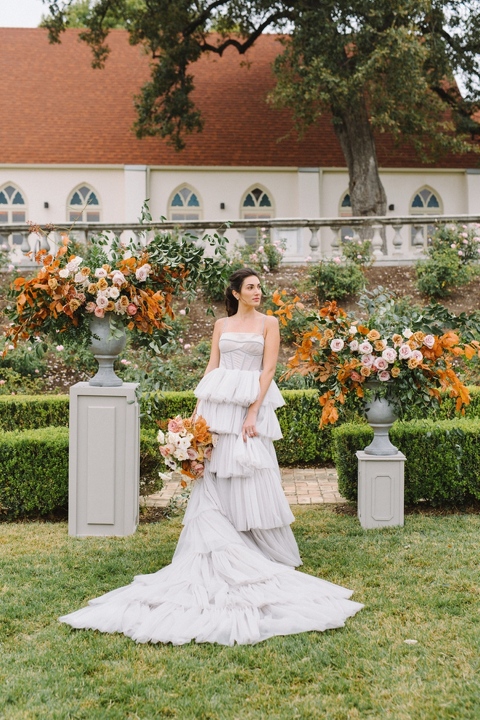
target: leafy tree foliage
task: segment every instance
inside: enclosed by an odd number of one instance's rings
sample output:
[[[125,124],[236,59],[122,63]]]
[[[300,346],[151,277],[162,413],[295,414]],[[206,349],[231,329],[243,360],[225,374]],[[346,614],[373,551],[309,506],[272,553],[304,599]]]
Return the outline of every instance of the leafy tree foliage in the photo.
[[[315,122],[323,114],[329,112],[349,170],[350,195],[354,215],[384,214],[387,200],[378,173],[374,133],[389,132],[401,143],[407,138],[426,159],[445,151],[463,152],[478,147],[471,141],[480,129],[474,118],[480,98],[480,0],[255,0],[92,0],[84,19],[85,29],[81,36],[93,49],[95,66],[101,67],[108,56],[107,36],[112,23],[123,23],[130,33],[131,43],[145,45],[153,58],[151,78],[136,99],[138,136],[159,134],[181,150],[187,133],[202,130],[202,116],[190,97],[195,83],[190,67],[205,51],[221,55],[231,46],[243,55],[265,30],[283,33],[283,47],[273,67],[278,81],[269,101],[292,108],[296,124],[301,130]],[[69,13],[79,0],[43,0],[51,12],[45,22],[52,41],[59,41],[62,32],[69,23]],[[453,77],[461,73],[465,90],[463,98]]]

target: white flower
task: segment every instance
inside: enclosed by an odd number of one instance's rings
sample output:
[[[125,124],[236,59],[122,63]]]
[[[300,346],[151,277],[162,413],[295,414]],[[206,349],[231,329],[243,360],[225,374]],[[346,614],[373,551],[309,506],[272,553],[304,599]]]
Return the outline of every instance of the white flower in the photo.
[[[108,289],[107,295],[112,299],[117,299],[119,296],[120,292],[118,288],[119,287],[113,286]]]
[[[385,382],[389,380],[390,380],[390,373],[386,370],[382,370],[384,371],[379,372],[377,377],[380,381]]]
[[[426,335],[423,340],[423,344],[428,348],[430,349],[434,346],[435,342],[435,337],[432,335]]]
[[[389,363],[393,363],[397,357],[397,353],[395,349],[388,347],[382,352],[382,357]]]
[[[107,271],[103,268],[97,268],[95,271],[95,277],[100,278],[98,279],[107,277]]]
[[[107,297],[106,297],[102,294],[101,296],[99,292],[96,299],[96,304],[98,308],[103,308],[103,309],[107,307],[109,302]]]
[[[409,359],[412,355],[412,351],[408,344],[404,344],[400,346],[398,353],[400,358],[404,360]]]
[[[360,353],[364,354],[368,354],[372,353],[373,347],[368,341],[364,341],[359,345],[358,349]]]
[[[151,267],[149,264],[145,264],[140,267],[136,269],[135,274],[137,280],[141,282],[143,282],[147,279],[151,269]]]
[[[125,277],[123,273],[119,271],[115,271],[112,275],[112,281],[114,285],[118,285],[118,286],[122,285],[126,281]]]
[[[85,276],[81,273],[76,273],[74,277],[74,281],[75,283],[84,285],[90,282],[89,278]]]
[[[126,307],[122,306],[120,300],[117,300],[116,304],[115,302],[115,313],[120,314],[126,314]]]
[[[65,268],[60,269],[59,274],[60,277],[66,279],[64,278],[68,278],[70,274],[70,273],[66,266]]]
[[[64,350],[64,346],[62,345],[57,345],[56,348],[57,351],[60,352]]]
[[[349,328],[348,333],[351,335],[355,335],[357,332],[357,327],[353,325]]]
[[[418,360],[420,362],[422,362],[423,358],[423,355],[420,350],[417,349],[412,351],[412,358],[414,358]]]
[[[188,455],[187,450],[186,450],[182,448],[178,448],[174,453],[174,457],[180,461],[183,461],[188,459]]]
[[[371,354],[365,354],[361,356],[361,364],[367,367],[372,367],[373,363],[374,363],[375,357]]]
[[[349,347],[352,352],[357,352],[359,348],[359,344],[357,340],[354,340],[349,343]]]
[[[157,441],[161,444],[163,445],[165,441],[165,436],[164,432],[160,429],[158,432],[157,437]]]
[[[336,338],[331,341],[330,346],[333,352],[339,352],[343,349],[344,345],[344,341],[340,338]]]
[[[407,339],[409,339],[413,334],[412,330],[408,328],[406,328],[405,330],[404,328],[402,335]]]
[[[76,256],[70,260],[67,264],[66,267],[72,274],[77,272],[78,268],[81,263],[83,259],[79,256]]]
[[[382,357],[376,357],[373,364],[376,369],[382,371],[387,370],[388,364],[387,360]]]

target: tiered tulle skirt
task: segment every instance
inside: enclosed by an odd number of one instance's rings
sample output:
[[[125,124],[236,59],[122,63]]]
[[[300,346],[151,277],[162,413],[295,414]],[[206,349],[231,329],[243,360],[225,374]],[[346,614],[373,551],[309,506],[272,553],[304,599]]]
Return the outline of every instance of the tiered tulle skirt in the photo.
[[[275,635],[285,635],[313,630],[322,631],[340,626],[364,606],[349,600],[352,591],[293,569],[301,563],[290,524],[294,519],[283,492],[272,441],[282,436],[274,410],[283,404],[283,398],[273,382],[258,415],[257,429],[260,436],[243,442],[241,431],[247,407],[257,398],[259,372],[218,368],[207,375],[199,384],[196,393],[200,400],[199,412],[220,437],[203,478],[195,482],[184,519],[184,526],[171,564],[153,574],[137,576],[131,585],[114,590],[90,602],[87,607],[59,619],[73,627],[122,633],[138,642],[184,644],[192,640],[227,645],[256,643]]]

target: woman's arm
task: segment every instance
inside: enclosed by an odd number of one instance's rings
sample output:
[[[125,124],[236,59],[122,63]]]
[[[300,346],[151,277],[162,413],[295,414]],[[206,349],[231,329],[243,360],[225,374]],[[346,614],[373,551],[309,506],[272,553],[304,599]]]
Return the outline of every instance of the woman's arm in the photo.
[[[257,435],[256,426],[256,421],[259,409],[264,399],[275,373],[278,358],[280,343],[280,336],[278,319],[272,316],[267,316],[265,320],[265,340],[263,360],[263,369],[259,379],[260,388],[259,393],[255,401],[249,408],[242,429],[243,440],[246,441],[246,437],[252,437]]]

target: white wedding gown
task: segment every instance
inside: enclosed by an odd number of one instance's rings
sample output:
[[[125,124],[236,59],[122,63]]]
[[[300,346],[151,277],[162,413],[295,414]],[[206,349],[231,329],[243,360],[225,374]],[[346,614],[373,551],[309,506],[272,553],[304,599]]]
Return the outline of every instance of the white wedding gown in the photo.
[[[171,564],[155,573],[137,576],[130,585],[116,589],[89,602],[88,606],[59,619],[75,628],[94,629],[109,633],[120,632],[138,642],[184,644],[192,640],[227,645],[257,643],[273,636],[339,628],[364,605],[348,600],[353,591],[293,569],[302,563],[290,525],[294,519],[282,489],[280,474],[272,441],[283,437],[274,410],[285,403],[273,380],[258,414],[257,429],[260,436],[243,441],[241,430],[247,407],[257,398],[263,355],[264,339],[262,334],[224,332],[220,338],[221,366],[207,374],[194,391],[199,401],[198,413],[220,437],[202,478],[195,482],[184,518],[184,526]]]

